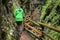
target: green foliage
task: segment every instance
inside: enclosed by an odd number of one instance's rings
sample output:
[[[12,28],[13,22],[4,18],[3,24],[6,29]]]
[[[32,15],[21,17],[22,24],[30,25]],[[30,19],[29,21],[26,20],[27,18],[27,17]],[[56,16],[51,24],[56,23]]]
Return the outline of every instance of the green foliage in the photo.
[[[56,26],[60,27],[59,25],[59,21],[60,13],[57,13],[57,7],[59,6],[60,8],[59,3],[60,5],[60,0],[47,0],[45,4],[43,5],[42,6],[41,14],[40,19],[40,21],[42,21],[48,24],[49,26],[49,24],[53,26]],[[58,39],[60,35],[59,33],[52,30],[49,30],[45,28],[46,30],[47,35],[48,34],[57,40],[58,40]],[[46,40],[50,40],[47,36],[46,38],[45,36]],[[48,9],[48,10],[47,11],[47,9]],[[51,11],[48,11],[49,10]],[[57,27],[55,27],[55,28],[56,28]],[[45,30],[44,29],[44,31],[45,31]],[[48,31],[47,32],[47,30],[48,30]]]
[[[60,1],[56,1],[55,5],[49,15],[45,18],[45,21],[47,24],[48,20],[51,20],[53,16],[54,17],[56,14],[56,9],[60,2]]]
[[[45,5],[42,6],[41,14],[40,19],[41,22],[46,14],[46,11],[49,6],[51,5],[52,1],[53,0],[47,0]]]

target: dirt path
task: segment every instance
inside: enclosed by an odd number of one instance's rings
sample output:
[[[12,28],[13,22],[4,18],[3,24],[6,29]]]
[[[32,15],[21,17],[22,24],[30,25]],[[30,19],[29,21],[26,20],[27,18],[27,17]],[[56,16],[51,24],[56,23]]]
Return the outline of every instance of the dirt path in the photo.
[[[29,36],[29,34],[25,31],[24,31],[21,36],[20,40],[33,40],[31,36]]]

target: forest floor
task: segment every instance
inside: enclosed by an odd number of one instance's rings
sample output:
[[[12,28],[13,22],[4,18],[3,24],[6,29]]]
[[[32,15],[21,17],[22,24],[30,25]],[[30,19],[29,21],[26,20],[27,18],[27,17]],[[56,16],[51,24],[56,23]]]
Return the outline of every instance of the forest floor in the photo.
[[[32,40],[34,39],[30,36],[29,36],[28,32],[24,31],[23,32],[21,35],[21,36],[20,40]]]

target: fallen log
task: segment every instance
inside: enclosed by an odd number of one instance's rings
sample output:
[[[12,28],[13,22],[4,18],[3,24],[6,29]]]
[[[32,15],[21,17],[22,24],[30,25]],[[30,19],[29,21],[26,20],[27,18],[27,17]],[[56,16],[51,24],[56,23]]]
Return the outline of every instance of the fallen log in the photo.
[[[38,22],[38,23],[30,19],[27,19],[30,21],[35,24],[39,26],[42,25],[44,27],[46,27],[50,29],[60,33],[60,28],[56,28],[52,26],[50,26],[47,24],[40,22]]]
[[[53,30],[60,33],[60,28],[56,28],[54,27],[41,22],[38,22],[39,24],[43,26]]]
[[[29,28],[36,32],[41,36],[43,34],[50,38],[51,40],[55,40],[55,39],[43,32],[38,30],[38,29],[35,28],[31,26],[27,23],[25,23],[25,27],[28,28]]]
[[[38,29],[35,28],[30,26],[28,23],[25,23],[26,27],[29,28],[36,32],[41,36],[42,34],[41,30],[39,33]],[[27,27],[27,26],[28,26],[29,27]]]

